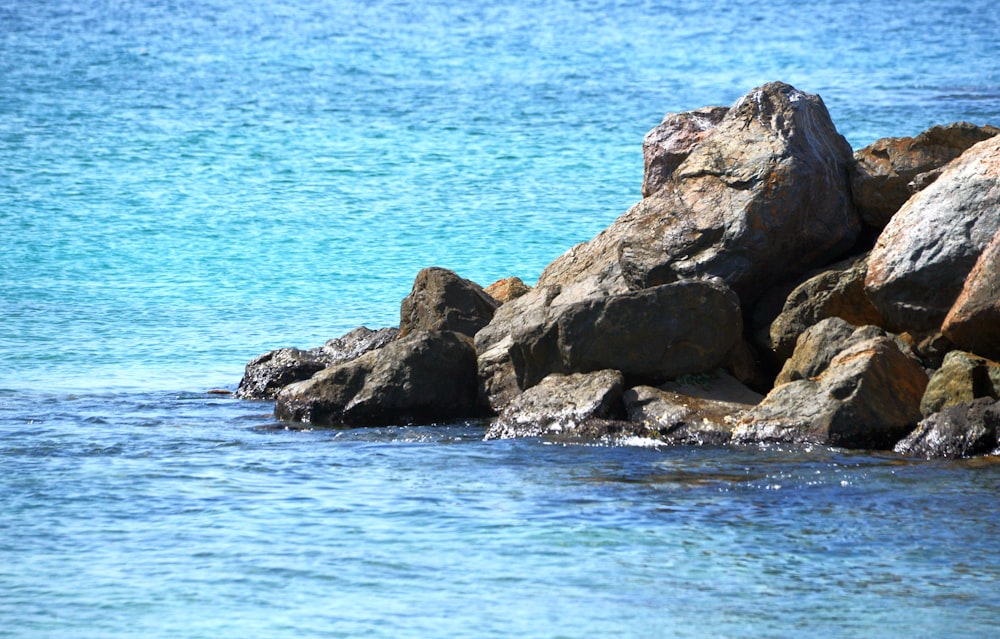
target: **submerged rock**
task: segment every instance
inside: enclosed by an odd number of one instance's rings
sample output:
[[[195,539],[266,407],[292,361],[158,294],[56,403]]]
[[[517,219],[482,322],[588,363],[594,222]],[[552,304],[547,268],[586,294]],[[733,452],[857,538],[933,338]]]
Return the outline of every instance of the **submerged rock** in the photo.
[[[400,318],[400,338],[419,331],[453,331],[472,337],[491,320],[499,302],[486,293],[478,284],[460,277],[452,271],[437,267],[429,267],[420,271],[416,277],[411,292],[401,303]]]
[[[988,398],[984,398],[949,406],[919,422],[915,430],[895,446],[895,451],[902,454],[927,458],[961,458],[992,453],[998,449],[1000,429],[1000,401]]]

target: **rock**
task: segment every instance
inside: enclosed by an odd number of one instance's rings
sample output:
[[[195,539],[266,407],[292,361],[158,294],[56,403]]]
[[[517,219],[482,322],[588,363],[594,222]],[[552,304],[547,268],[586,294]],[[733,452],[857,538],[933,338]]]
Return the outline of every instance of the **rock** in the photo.
[[[623,289],[637,290],[692,277],[716,276],[728,283],[748,309],[771,285],[837,259],[853,245],[861,227],[850,197],[847,169],[852,149],[835,128],[821,99],[782,83],[771,83],[754,90],[739,100],[675,170],[663,187],[638,203],[589,243],[578,245],[549,265],[539,279],[538,286],[583,282],[617,292]]]
[[[949,311],[942,325],[942,332],[958,347],[995,359],[1000,359],[1000,231],[998,231],[984,250],[967,278],[961,292]]]
[[[294,348],[283,348],[268,352],[252,360],[248,363],[235,395],[244,399],[273,399],[281,389],[292,383],[310,378],[315,373],[334,364],[351,360],[366,352],[380,348],[398,337],[398,328],[384,328],[374,331],[363,326],[353,330],[338,338],[331,339],[322,347],[305,350]]]
[[[1000,398],[1000,363],[962,351],[952,351],[945,357],[941,366],[931,377],[920,405],[922,415],[926,417],[950,406],[970,402],[978,398],[988,397],[995,399]]]
[[[276,397],[275,416],[281,420],[307,422],[317,425],[350,426],[369,426],[433,422],[475,416],[477,404],[476,359],[471,339],[460,333],[420,331],[411,334],[350,361],[324,369],[309,379],[286,386]]]
[[[762,402],[741,417],[733,434],[734,443],[786,443],[827,445],[851,448],[888,449],[909,432],[921,417],[919,406],[928,378],[918,363],[902,352],[891,337],[876,337],[850,346],[838,354],[819,377],[795,381],[775,387]]]
[[[860,259],[853,259],[846,263],[841,263],[810,278],[798,286],[788,295],[781,312],[770,325],[770,340],[773,351],[782,359],[787,359],[795,349],[796,340],[806,329],[827,318],[839,317],[856,326],[881,325],[882,316],[866,296],[864,285],[867,268],[867,256]]]
[[[950,406],[922,420],[914,431],[896,445],[895,451],[901,454],[929,458],[961,458],[994,453],[998,449],[1000,428],[1000,402],[986,397],[972,401]]]
[[[648,132],[643,140],[644,174],[642,192],[643,197],[648,197],[663,186],[676,169],[701,142],[721,121],[730,108],[722,106],[714,106],[681,113],[668,113],[660,124]]]
[[[741,336],[742,322],[738,300],[730,290],[716,280],[690,280],[622,294],[579,298],[558,286],[537,288],[531,293],[500,309],[493,321],[476,339],[480,375],[488,402],[495,410],[501,409],[517,392],[530,388],[552,373],[572,374],[611,369],[620,370],[628,380],[659,381],[682,374],[712,370],[721,364]]]
[[[856,152],[851,167],[851,184],[855,205],[865,223],[878,229],[884,228],[890,219],[914,193],[930,184],[939,174],[942,167],[974,145],[1000,133],[1000,129],[990,126],[978,126],[964,121],[952,124],[935,126],[914,137],[883,138]]]
[[[419,331],[454,331],[473,337],[477,331],[489,323],[499,303],[485,292],[478,284],[462,278],[450,270],[437,267],[429,267],[420,271],[416,277],[410,294],[402,301],[400,315],[400,338]]]
[[[892,337],[882,329],[871,325],[857,327],[838,317],[825,319],[806,330],[799,338],[793,354],[786,362],[775,381],[776,386],[798,380],[818,377],[827,369],[834,358],[845,349],[855,344],[875,338]],[[897,342],[897,346],[906,354],[910,355],[904,344]]]
[[[650,434],[672,445],[721,445],[730,441],[737,418],[761,400],[762,396],[750,390],[731,377],[721,372],[699,376],[692,376],[680,382],[675,381],[658,388],[647,386],[638,386],[624,392],[623,399],[629,420],[647,429]]]
[[[485,292],[493,298],[502,304],[506,303],[524,295],[530,291],[531,287],[527,286],[519,277],[509,277],[497,281],[485,288]]]
[[[1000,135],[975,145],[947,166],[938,180],[906,202],[884,229],[869,257],[866,290],[871,301],[884,317],[886,328],[895,331],[931,331],[939,328],[959,294],[968,275],[1000,226]]]
[[[577,373],[568,375],[552,374],[514,399],[493,423],[486,435],[486,439],[503,439],[517,437],[535,437],[547,434],[564,434],[579,429],[589,420],[615,418],[621,411],[621,401],[624,379],[620,372],[612,370],[602,370],[589,373]]]

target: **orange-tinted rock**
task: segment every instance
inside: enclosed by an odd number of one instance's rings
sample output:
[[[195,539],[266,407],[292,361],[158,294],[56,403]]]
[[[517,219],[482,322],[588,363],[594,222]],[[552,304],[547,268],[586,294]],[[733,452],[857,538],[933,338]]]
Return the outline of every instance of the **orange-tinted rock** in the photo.
[[[957,347],[994,359],[1000,359],[1000,231],[998,231],[985,249],[967,278],[962,291],[943,322],[942,331]]]
[[[527,286],[519,277],[509,277],[497,281],[485,288],[485,292],[493,298],[502,304],[506,303],[523,295],[530,291],[531,287]]]

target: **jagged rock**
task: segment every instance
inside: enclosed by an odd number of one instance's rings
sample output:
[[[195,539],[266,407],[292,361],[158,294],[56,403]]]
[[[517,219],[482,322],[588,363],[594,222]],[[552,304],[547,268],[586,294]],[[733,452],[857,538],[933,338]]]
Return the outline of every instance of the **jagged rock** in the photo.
[[[289,384],[307,379],[317,372],[332,365],[353,359],[368,351],[380,348],[398,337],[398,328],[384,328],[374,331],[363,326],[352,330],[339,338],[330,339],[324,346],[307,350],[284,348],[268,352],[252,360],[248,363],[235,395],[244,399],[273,399],[280,390]]]
[[[1000,363],[962,351],[952,351],[946,356],[940,368],[931,376],[920,406],[922,414],[926,417],[947,407],[972,401],[978,398],[988,397],[995,399],[1000,398]]]
[[[559,286],[538,288],[500,309],[491,324],[476,336],[480,376],[488,402],[494,410],[500,410],[519,392],[533,386],[551,373],[567,374],[608,369],[620,370],[629,380],[661,381],[677,375],[711,370],[719,366],[740,338],[742,323],[738,300],[728,288],[715,280],[690,280],[627,293],[580,298]]]
[[[668,180],[675,170],[698,144],[719,124],[730,108],[722,106],[715,106],[679,113],[668,113],[660,124],[648,132],[643,140],[644,174],[642,192],[643,197],[648,197],[661,188]]]
[[[356,359],[324,369],[309,379],[286,386],[276,397],[275,416],[281,420],[307,422],[317,425],[352,426],[369,426],[432,422],[475,416],[477,391],[475,350],[469,337],[455,332],[420,331],[401,338],[377,350],[369,352]]]
[[[621,401],[624,379],[620,372],[612,370],[602,370],[589,373],[577,373],[569,375],[553,374],[546,377],[536,385],[514,399],[493,423],[486,435],[486,439],[503,439],[517,437],[535,437],[547,434],[566,434],[582,428],[588,420],[616,418],[621,411]]]
[[[869,325],[857,327],[838,317],[832,317],[821,321],[808,329],[799,337],[793,354],[786,362],[775,381],[775,386],[798,380],[818,377],[828,368],[832,360],[841,352],[852,345],[875,338],[884,337],[894,338],[877,326]],[[897,346],[906,354],[911,355],[903,342],[897,342]]]
[[[867,256],[861,258],[838,264],[810,278],[798,286],[788,295],[781,312],[771,324],[769,330],[771,347],[780,359],[787,359],[795,349],[796,340],[805,330],[826,318],[839,317],[856,326],[881,325],[882,316],[871,303],[865,292],[864,285],[867,268]]]
[[[969,273],[1000,226],[1000,136],[976,144],[947,166],[937,181],[907,201],[885,227],[870,255],[865,288],[871,301],[884,317],[886,328],[896,331],[930,331],[938,329],[958,296]]]
[[[1000,359],[1000,231],[998,231],[984,250],[966,280],[962,290],[942,324],[942,333],[958,347],[995,359]]]
[[[876,337],[850,346],[838,354],[819,377],[795,381],[775,387],[762,402],[741,417],[733,434],[734,443],[792,443],[830,445],[851,448],[888,449],[909,432],[921,417],[919,406],[928,379],[920,365],[900,351],[896,341],[889,337]]]
[[[532,289],[517,277],[509,277],[497,281],[485,288],[485,292],[493,298],[502,304],[509,302],[527,293]]]
[[[771,285],[837,259],[853,245],[861,225],[851,201],[847,170],[851,157],[851,147],[836,130],[821,99],[782,83],[771,83],[754,90],[739,100],[672,174],[668,182],[653,195],[639,202],[589,243],[576,246],[544,269],[538,286],[588,282],[588,286],[616,292],[646,288],[686,278],[708,275],[720,277],[736,292],[747,309]]]
[[[883,138],[856,152],[851,167],[851,182],[854,201],[860,215],[867,224],[881,230],[913,193],[926,187],[939,176],[941,167],[959,156],[972,146],[1000,133],[1000,129],[990,126],[978,126],[964,121],[945,125],[934,126],[915,137]]]
[[[416,277],[410,294],[402,301],[400,315],[400,338],[419,331],[454,331],[473,337],[477,331],[489,323],[499,303],[475,283],[460,277],[452,271],[437,267],[429,267],[420,271]]]
[[[1000,402],[987,397],[947,407],[919,422],[915,430],[895,446],[895,451],[901,454],[929,458],[961,458],[994,453],[998,449],[1000,429]]]
[[[629,421],[640,425],[649,431],[650,435],[672,445],[721,445],[730,441],[737,418],[760,401],[764,397],[752,391],[732,377],[722,372],[716,372],[684,380],[671,382],[659,388],[648,386],[638,386],[625,391],[623,398]]]

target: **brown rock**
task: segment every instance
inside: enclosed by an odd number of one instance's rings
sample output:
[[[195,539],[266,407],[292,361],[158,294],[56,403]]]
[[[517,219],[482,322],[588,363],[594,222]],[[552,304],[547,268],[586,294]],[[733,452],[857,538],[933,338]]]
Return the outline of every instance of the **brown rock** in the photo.
[[[895,451],[902,454],[927,458],[963,458],[978,455],[995,454],[998,449],[1000,429],[1000,401],[984,398],[947,407],[919,422],[915,430],[895,446]]]
[[[452,271],[437,267],[430,267],[420,271],[415,279],[411,293],[402,301],[400,316],[400,338],[419,331],[455,331],[471,337],[490,321],[499,303],[475,283],[460,277]]]
[[[945,357],[941,366],[931,377],[921,402],[921,413],[926,417],[949,406],[970,402],[978,398],[987,397],[995,399],[1000,398],[1000,363],[962,351],[952,351]]]
[[[821,321],[807,329],[799,338],[792,356],[785,363],[775,381],[775,386],[798,380],[815,378],[821,375],[829,366],[832,360],[841,352],[854,344],[880,337],[892,337],[879,327],[870,325],[857,327],[838,317],[832,317]],[[903,352],[909,355],[904,344],[896,342]]]
[[[883,138],[856,152],[851,167],[851,182],[854,200],[860,215],[867,224],[878,229],[884,228],[890,219],[911,196],[915,192],[929,185],[940,174],[940,168],[959,156],[972,146],[1000,133],[1000,129],[990,126],[978,126],[964,121],[952,124],[935,126],[914,137]]]
[[[958,347],[995,359],[1000,359],[1000,231],[998,231],[986,247],[967,278],[960,294],[948,313],[942,325],[942,332]]]
[[[519,277],[509,277],[497,281],[485,288],[485,292],[500,303],[504,304],[512,300],[522,296],[530,291],[531,287],[527,286]]]
[[[668,180],[675,170],[701,142],[721,121],[730,108],[722,106],[715,106],[679,113],[668,113],[661,123],[647,133],[643,141],[644,175],[642,190],[643,197],[648,197],[661,188]]]
[[[958,296],[969,273],[1000,226],[1000,135],[977,144],[947,166],[938,180],[907,201],[884,229],[869,257],[866,290],[871,301],[884,317],[886,327],[895,331],[932,331],[938,329]]]

